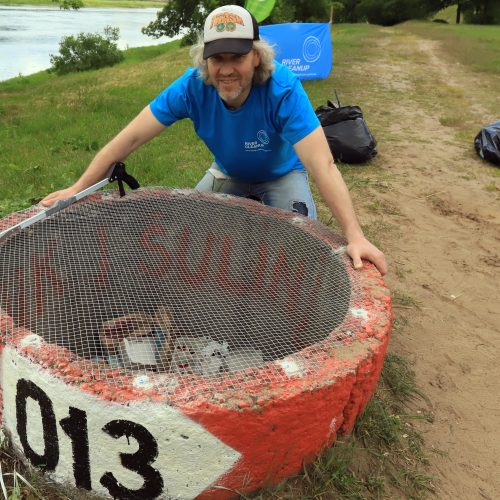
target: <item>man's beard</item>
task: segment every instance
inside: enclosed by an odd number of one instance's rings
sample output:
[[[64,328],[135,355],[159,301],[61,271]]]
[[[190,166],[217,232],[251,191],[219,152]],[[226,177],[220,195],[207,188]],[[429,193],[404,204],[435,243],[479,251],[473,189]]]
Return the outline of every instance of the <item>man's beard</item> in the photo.
[[[240,97],[243,91],[243,87],[241,85],[240,87],[231,91],[224,91],[217,88],[218,93],[222,100],[223,100],[227,103],[230,104],[236,100]]]

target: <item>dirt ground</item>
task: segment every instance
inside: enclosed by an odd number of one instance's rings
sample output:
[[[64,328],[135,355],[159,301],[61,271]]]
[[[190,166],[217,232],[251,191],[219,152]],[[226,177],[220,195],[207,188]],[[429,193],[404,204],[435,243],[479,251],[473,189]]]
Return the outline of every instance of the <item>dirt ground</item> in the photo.
[[[377,220],[378,227],[389,227],[389,237],[381,237],[391,268],[387,280],[392,292],[408,299],[395,301],[395,314],[407,324],[393,334],[390,349],[413,360],[418,384],[430,401],[417,401],[413,407],[416,412],[432,411],[435,421],[418,423],[424,435],[431,465],[430,472],[436,476],[437,497],[441,499],[500,499],[500,321],[500,178],[496,169],[476,157],[471,141],[465,149],[456,128],[446,123],[447,110],[440,108],[440,102],[455,97],[462,101],[464,120],[474,120],[477,128],[500,119],[500,79],[494,75],[479,74],[455,62],[448,62],[439,43],[388,29],[386,38],[381,41],[379,61],[362,63],[357,71],[370,74],[373,85],[372,96],[390,89],[395,98],[384,106],[389,132],[383,142],[379,141],[379,160],[388,190],[372,190],[379,208],[375,215],[367,209],[374,202],[354,196],[359,216],[363,223]],[[414,88],[428,89],[427,96],[420,98]]]

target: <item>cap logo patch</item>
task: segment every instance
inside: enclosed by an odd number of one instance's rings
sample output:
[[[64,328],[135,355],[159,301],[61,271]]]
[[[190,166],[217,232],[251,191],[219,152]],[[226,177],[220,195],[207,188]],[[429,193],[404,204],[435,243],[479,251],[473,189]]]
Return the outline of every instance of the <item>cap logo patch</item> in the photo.
[[[244,25],[243,19],[239,16],[235,14],[225,12],[220,14],[213,16],[211,23],[210,30],[215,26],[217,32],[221,32],[225,30],[231,32],[236,30],[236,24]]]

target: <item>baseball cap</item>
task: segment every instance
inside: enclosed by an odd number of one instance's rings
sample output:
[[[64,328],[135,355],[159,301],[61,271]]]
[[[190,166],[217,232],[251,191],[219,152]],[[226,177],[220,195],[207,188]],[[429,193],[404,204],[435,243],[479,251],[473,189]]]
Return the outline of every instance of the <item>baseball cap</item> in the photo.
[[[213,10],[208,16],[205,21],[203,36],[204,44],[203,58],[205,59],[217,54],[224,53],[245,54],[249,52],[252,48],[254,40],[259,40],[259,30],[257,22],[253,15],[248,11],[242,7],[234,5],[226,5]]]

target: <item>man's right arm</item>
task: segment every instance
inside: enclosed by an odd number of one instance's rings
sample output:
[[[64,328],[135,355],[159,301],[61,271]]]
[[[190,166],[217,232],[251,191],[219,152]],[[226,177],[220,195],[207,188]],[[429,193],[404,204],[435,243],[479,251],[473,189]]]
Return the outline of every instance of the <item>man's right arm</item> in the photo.
[[[59,200],[68,198],[96,183],[104,179],[111,165],[118,161],[124,161],[131,153],[163,131],[166,127],[155,118],[148,105],[115,137],[99,151],[81,177],[71,186],[65,189],[51,193],[41,200],[41,204],[48,207]]]

